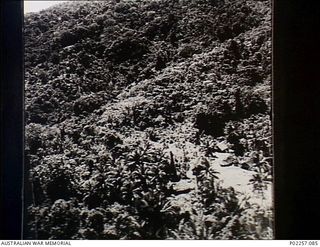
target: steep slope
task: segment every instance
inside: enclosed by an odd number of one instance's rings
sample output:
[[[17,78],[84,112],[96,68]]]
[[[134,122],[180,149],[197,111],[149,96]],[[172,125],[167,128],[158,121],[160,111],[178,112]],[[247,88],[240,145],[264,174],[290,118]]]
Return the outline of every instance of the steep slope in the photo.
[[[26,145],[26,161],[30,167],[30,178],[33,188],[33,203],[30,207],[30,225],[34,234],[31,238],[50,239],[249,239],[272,238],[272,211],[270,189],[272,174],[271,123],[271,35],[270,6],[268,1],[239,0],[221,1],[198,0],[188,1],[159,0],[66,3],[38,13],[25,15]],[[244,174],[239,186],[234,186],[232,174]],[[223,173],[224,169],[234,168],[234,173]],[[245,187],[253,190],[240,191]]]

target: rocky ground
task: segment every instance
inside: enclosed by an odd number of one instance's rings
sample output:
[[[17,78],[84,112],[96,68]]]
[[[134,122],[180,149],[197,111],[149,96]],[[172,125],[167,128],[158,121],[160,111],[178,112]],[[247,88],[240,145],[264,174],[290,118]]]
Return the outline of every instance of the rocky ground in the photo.
[[[25,15],[25,73],[26,163],[30,168],[30,180],[32,187],[32,203],[29,208],[30,238],[51,239],[272,239],[272,160],[271,131],[271,12],[270,1],[236,0],[191,0],[148,0],[138,1],[123,0],[94,2],[66,3],[38,12]]]

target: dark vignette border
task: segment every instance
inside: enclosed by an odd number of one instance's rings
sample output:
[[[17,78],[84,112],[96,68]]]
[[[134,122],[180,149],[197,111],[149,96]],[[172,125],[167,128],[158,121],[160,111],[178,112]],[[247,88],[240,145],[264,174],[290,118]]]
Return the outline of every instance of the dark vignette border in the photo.
[[[1,84],[1,154],[0,197],[0,239],[21,239],[22,200],[23,158],[23,66],[22,24],[23,26],[22,4],[22,0],[5,0],[1,2]]]
[[[320,94],[319,75],[319,59],[317,49],[319,45],[319,32],[320,14],[319,7],[312,4],[312,1],[286,1],[274,0],[273,21],[273,86],[274,120],[275,172],[275,187],[274,185],[276,239],[320,239],[319,223],[320,217],[320,141],[319,109],[318,104]]]

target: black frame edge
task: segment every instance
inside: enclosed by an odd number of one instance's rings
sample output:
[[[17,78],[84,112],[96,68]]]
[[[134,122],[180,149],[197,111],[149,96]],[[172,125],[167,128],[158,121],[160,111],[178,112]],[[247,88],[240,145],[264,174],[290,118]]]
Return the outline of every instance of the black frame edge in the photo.
[[[22,223],[23,195],[22,191],[23,171],[23,92],[23,38],[22,33],[23,19],[23,15],[22,0],[6,0],[1,2],[1,136],[1,160],[0,195],[0,200],[1,204],[0,209],[0,239],[22,239]]]

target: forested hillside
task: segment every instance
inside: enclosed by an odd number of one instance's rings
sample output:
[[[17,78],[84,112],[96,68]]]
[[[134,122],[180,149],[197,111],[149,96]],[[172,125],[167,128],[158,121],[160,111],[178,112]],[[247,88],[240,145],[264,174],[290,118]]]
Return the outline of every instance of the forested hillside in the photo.
[[[25,82],[26,166],[30,168],[29,180],[32,186],[32,204],[29,209],[30,238],[49,239],[269,239],[273,237],[271,192],[272,174],[271,119],[271,7],[269,1],[257,0],[117,0],[111,1],[64,3],[36,13],[25,15]]]

